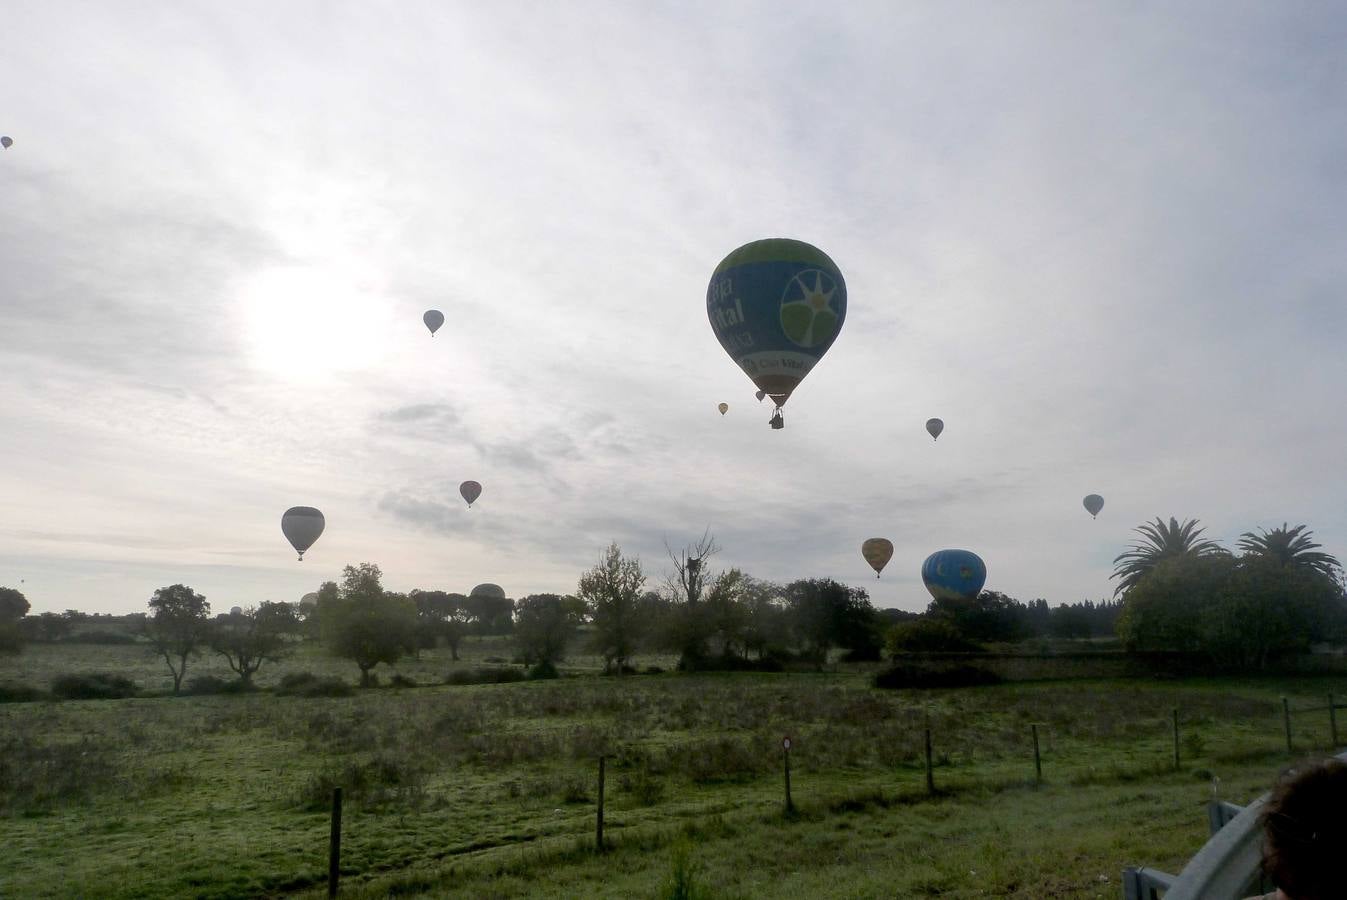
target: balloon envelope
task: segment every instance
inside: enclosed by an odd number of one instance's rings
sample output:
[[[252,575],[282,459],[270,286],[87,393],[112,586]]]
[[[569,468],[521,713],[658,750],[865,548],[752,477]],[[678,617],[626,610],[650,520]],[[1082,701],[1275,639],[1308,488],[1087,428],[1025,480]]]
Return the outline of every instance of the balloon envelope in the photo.
[[[938,418],[931,418],[926,423],[926,429],[933,439],[938,439],[944,428],[944,424],[942,420]]]
[[[872,538],[863,542],[861,550],[863,556],[878,575],[890,560],[893,554],[894,548],[892,542],[883,538]]]
[[[466,501],[470,507],[475,500],[479,497],[482,491],[482,487],[477,481],[465,481],[460,484],[460,494]]]
[[[763,400],[766,395],[766,391],[759,390],[755,392],[756,399],[760,402]]]
[[[429,330],[432,335],[444,324],[444,315],[439,310],[427,310],[423,315],[423,322]]]
[[[304,554],[323,533],[325,526],[324,515],[318,510],[311,507],[292,507],[283,514],[281,525],[283,533],[298,553],[301,560]]]
[[[12,146],[13,142],[11,138],[7,136],[0,136],[0,145],[7,149]]]
[[[1103,509],[1104,503],[1102,496],[1095,494],[1090,494],[1085,497],[1083,501],[1084,508],[1094,517],[1097,517],[1098,513]]]
[[[935,599],[950,598],[974,599],[981,591],[986,579],[986,567],[980,557],[968,550],[947,549],[932,553],[923,563],[921,573],[924,584]]]
[[[727,403],[721,402],[718,406],[718,411],[724,416],[727,412],[729,407]]]
[[[714,271],[707,290],[707,316],[722,347],[760,389],[780,407],[831,346],[845,321],[847,300],[844,278],[835,263],[818,248],[796,240],[777,238],[748,243],[729,254]]]

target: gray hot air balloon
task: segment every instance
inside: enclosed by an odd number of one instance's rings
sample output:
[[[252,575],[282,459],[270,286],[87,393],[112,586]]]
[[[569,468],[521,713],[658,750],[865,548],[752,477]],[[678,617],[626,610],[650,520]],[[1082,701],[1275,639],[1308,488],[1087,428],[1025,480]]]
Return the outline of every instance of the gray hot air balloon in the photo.
[[[301,562],[304,554],[322,534],[325,526],[324,515],[318,510],[311,507],[292,507],[283,514],[281,525],[283,533],[298,553]]]
[[[482,492],[482,486],[476,481],[469,480],[461,483],[460,488],[460,493],[467,503],[470,508]]]
[[[755,393],[756,398],[760,403],[766,395],[765,391],[760,390]]]
[[[11,147],[13,143],[13,139],[8,136],[0,136],[0,147],[7,149]]]
[[[423,321],[433,337],[438,329],[443,325],[445,319],[443,313],[437,310],[432,309],[426,311],[423,315]]]
[[[1097,516],[1104,506],[1104,499],[1099,494],[1089,494],[1083,500],[1083,504],[1087,511],[1091,514],[1092,518]]]
[[[944,428],[944,422],[939,418],[932,418],[927,420],[926,425],[926,429],[933,439],[938,439]]]

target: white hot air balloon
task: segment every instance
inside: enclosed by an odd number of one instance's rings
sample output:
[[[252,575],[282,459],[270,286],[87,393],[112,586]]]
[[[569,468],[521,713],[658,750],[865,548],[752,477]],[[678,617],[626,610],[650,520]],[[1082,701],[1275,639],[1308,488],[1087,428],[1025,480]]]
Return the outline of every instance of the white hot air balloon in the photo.
[[[303,561],[303,554],[313,545],[323,532],[325,527],[325,518],[319,510],[311,507],[292,507],[283,514],[281,525],[283,534],[299,554],[299,560]]]

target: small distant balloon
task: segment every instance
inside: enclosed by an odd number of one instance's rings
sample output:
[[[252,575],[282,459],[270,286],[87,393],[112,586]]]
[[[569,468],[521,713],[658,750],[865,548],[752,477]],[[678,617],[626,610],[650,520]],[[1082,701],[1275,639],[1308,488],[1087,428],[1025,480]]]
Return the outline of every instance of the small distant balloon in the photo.
[[[0,147],[7,149],[11,147],[14,141],[8,136],[0,136]]]
[[[433,337],[438,329],[443,325],[445,319],[443,313],[437,310],[432,309],[427,311],[423,315],[423,321]]]
[[[722,416],[728,412],[729,406],[726,402],[722,402],[718,404],[718,410]]]
[[[1086,509],[1091,515],[1094,519],[1102,509],[1104,505],[1104,499],[1099,494],[1091,494],[1084,497],[1083,504]]]
[[[767,392],[760,390],[755,392],[756,399],[760,402],[765,398]]]
[[[944,422],[939,418],[932,418],[927,420],[926,425],[926,429],[933,439],[938,439],[944,428]]]
[[[931,554],[923,563],[921,573],[924,584],[935,599],[972,599],[977,597],[985,583],[987,573],[985,564],[976,554],[966,550],[946,549]]]
[[[460,483],[460,493],[467,503],[470,508],[480,495],[482,491],[482,486],[476,481],[469,480]]]
[[[872,538],[863,542],[861,551],[864,558],[876,572],[878,579],[882,570],[892,557],[894,549],[892,542],[883,538]]]
[[[323,533],[325,526],[325,518],[319,510],[311,507],[292,507],[283,514],[281,525],[283,533],[298,553],[301,562],[305,553]]]

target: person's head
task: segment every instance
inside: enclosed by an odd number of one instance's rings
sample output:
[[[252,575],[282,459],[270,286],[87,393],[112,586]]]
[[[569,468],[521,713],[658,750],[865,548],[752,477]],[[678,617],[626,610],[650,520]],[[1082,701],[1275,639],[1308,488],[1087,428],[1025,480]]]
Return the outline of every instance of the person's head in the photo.
[[[1265,835],[1263,869],[1287,900],[1325,900],[1344,897],[1347,883],[1347,763],[1333,759],[1301,764],[1283,774],[1261,812]]]

